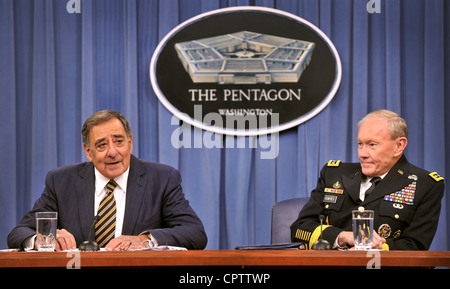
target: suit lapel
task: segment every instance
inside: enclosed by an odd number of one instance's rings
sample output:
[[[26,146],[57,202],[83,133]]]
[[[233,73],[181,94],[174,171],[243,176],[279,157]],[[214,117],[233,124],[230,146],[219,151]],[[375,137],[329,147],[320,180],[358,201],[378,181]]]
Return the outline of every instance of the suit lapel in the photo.
[[[124,235],[130,235],[139,233],[141,232],[133,232],[136,224],[139,213],[140,206],[144,195],[144,191],[146,184],[146,177],[145,179],[146,170],[142,166],[139,160],[132,155],[130,163],[130,169],[127,184],[125,212],[122,233]]]
[[[382,181],[380,181],[373,191],[367,198],[363,203],[368,203],[378,199],[393,192],[400,190],[408,185],[411,181],[408,177],[408,163],[405,156],[402,157],[391,169]]]
[[[359,197],[360,186],[362,177],[361,169],[359,169],[354,171],[351,175],[343,175],[342,178],[343,184],[349,195],[353,200],[355,202],[360,202]]]
[[[81,228],[83,239],[87,240],[89,233],[94,217],[94,204],[95,186],[95,182],[94,167],[92,163],[88,163],[78,172],[79,179],[75,184],[77,197],[79,206],[79,216]]]

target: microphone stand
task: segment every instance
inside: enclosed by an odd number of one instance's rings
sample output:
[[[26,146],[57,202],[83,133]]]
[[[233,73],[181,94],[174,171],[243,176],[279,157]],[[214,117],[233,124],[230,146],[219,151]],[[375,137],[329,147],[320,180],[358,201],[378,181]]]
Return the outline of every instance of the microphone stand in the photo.
[[[325,216],[321,214],[319,217],[320,221],[320,230],[321,230],[319,238],[316,242],[315,241],[311,248],[313,250],[330,250],[331,248],[330,243],[326,240],[324,240],[322,236],[322,231],[323,233],[322,226],[324,217]]]
[[[91,241],[91,234],[94,227],[98,220],[98,216],[97,214],[94,218],[93,222],[90,229],[89,234],[88,240],[83,242],[84,243],[80,244],[79,249],[81,251],[97,251],[99,250],[99,246],[95,241]]]

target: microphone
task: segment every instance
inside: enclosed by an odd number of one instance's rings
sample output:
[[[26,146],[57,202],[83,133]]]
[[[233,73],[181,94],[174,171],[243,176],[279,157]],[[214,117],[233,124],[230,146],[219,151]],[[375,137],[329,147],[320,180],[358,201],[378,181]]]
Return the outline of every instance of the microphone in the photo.
[[[320,230],[321,230],[319,238],[316,242],[315,241],[311,248],[313,250],[330,250],[331,248],[331,247],[328,241],[323,239],[322,234],[322,227],[323,221],[325,218],[325,217],[322,213],[319,217],[320,221]]]
[[[98,215],[96,215],[90,228],[88,240],[83,242],[84,243],[80,244],[79,249],[81,251],[97,251],[99,250],[99,246],[95,241],[91,241],[91,234],[94,227],[98,220]]]

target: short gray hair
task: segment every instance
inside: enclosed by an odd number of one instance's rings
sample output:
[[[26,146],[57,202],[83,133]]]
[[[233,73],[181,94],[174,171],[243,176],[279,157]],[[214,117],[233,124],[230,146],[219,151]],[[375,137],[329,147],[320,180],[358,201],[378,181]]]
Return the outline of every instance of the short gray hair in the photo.
[[[396,139],[399,137],[403,137],[408,138],[408,129],[406,121],[404,119],[394,112],[385,109],[383,110],[379,110],[372,112],[368,114],[362,119],[358,123],[358,128],[360,128],[367,120],[375,118],[382,119],[387,119],[387,127],[392,139]]]
[[[123,125],[125,130],[128,137],[131,135],[131,129],[128,121],[123,115],[118,112],[110,110],[103,110],[95,113],[88,118],[85,121],[81,131],[82,135],[82,139],[83,143],[89,147],[89,134],[92,127],[99,124],[107,121],[111,119],[116,118],[120,120]]]

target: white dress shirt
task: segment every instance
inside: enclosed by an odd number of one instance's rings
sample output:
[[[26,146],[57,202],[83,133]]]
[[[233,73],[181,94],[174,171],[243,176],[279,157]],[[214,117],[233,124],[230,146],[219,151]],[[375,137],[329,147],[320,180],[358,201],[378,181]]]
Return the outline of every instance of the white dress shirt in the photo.
[[[373,177],[366,177],[361,181],[359,197],[361,201],[364,201],[365,197],[365,192],[371,187],[372,183],[371,181]],[[388,174],[386,173],[379,177],[382,179]]]
[[[126,196],[126,191],[129,172],[129,167],[123,174],[115,178],[114,180],[117,184],[117,186],[113,192],[116,204],[116,218],[115,237],[122,235],[122,230],[125,210]],[[106,185],[111,180],[105,177],[95,168],[95,196],[94,211],[94,215],[97,215],[98,208],[101,201],[105,196],[107,192]]]

